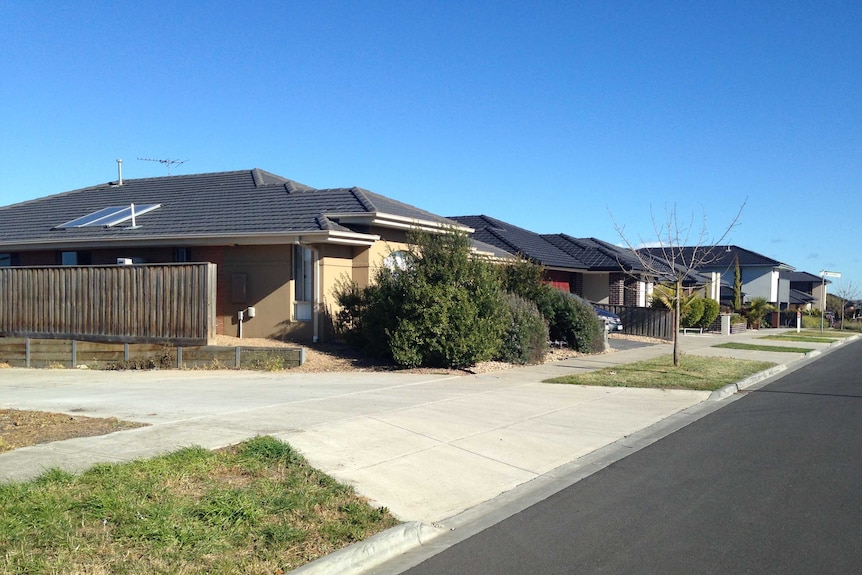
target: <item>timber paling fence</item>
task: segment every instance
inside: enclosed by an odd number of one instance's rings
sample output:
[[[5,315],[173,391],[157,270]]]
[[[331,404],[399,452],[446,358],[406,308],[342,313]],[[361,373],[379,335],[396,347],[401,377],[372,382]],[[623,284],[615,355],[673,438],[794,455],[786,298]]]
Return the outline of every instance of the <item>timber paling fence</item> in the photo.
[[[596,306],[618,315],[622,321],[624,334],[648,337],[666,340],[673,340],[673,311],[631,306],[601,304]]]
[[[175,345],[205,345],[215,339],[216,265],[211,263],[87,266],[12,267],[0,268],[0,336],[126,343],[167,343]]]

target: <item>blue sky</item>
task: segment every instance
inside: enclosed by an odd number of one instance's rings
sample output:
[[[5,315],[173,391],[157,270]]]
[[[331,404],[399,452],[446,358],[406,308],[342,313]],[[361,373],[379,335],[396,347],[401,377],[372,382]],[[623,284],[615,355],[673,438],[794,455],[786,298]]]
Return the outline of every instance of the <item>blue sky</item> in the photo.
[[[654,240],[650,211],[661,221],[670,207],[699,232],[705,215],[709,238],[718,238],[747,199],[742,215],[728,241],[806,271],[839,270],[844,276],[837,287],[862,286],[862,259],[856,230],[862,171],[862,5],[852,2],[355,2],[76,2],[0,1],[0,206],[116,179],[116,158],[123,158],[125,178],[167,175],[166,167],[137,157],[188,160],[171,170],[175,175],[258,167],[316,187],[360,186],[443,215],[486,214],[541,233],[562,232],[620,243],[614,220],[632,243]]]

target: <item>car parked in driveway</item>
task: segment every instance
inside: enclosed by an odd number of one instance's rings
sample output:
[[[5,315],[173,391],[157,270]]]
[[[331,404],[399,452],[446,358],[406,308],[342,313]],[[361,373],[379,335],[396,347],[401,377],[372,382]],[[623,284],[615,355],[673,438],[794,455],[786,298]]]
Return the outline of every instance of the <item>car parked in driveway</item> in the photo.
[[[616,314],[598,307],[593,307],[600,320],[604,322],[607,331],[611,332],[623,330],[623,324],[620,317]]]

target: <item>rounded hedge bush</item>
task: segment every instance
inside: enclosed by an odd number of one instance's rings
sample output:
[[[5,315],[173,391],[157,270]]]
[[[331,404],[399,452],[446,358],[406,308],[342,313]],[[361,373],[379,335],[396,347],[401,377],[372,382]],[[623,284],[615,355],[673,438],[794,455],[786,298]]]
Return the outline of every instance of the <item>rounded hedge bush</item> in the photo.
[[[512,293],[504,295],[504,302],[508,310],[507,326],[503,336],[498,354],[498,360],[517,364],[535,364],[543,362],[548,346],[548,326],[543,316],[533,302]]]

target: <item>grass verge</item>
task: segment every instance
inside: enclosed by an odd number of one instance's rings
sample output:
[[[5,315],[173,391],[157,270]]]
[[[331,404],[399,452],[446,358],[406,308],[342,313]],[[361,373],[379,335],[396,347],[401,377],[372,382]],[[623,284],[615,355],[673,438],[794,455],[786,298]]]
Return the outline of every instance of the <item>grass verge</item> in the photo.
[[[55,469],[30,482],[0,484],[0,573],[139,574],[172,573],[283,573],[398,523],[385,508],[373,508],[351,488],[314,469],[287,444],[268,437],[258,437],[227,449],[212,452],[201,448],[187,448],[164,456],[123,464],[100,464],[77,476]]]
[[[777,341],[789,341],[813,343],[832,343],[840,339],[840,336],[818,336],[790,334],[783,334],[781,335],[770,335],[761,337],[757,339],[763,339]]]
[[[719,344],[712,346],[718,348],[744,350],[771,352],[800,353],[804,354],[814,350],[814,348],[809,348],[785,346],[777,346],[729,342],[727,343]]]
[[[856,333],[848,331],[826,330],[822,333],[818,330],[802,330],[798,333],[794,332],[787,332],[780,334],[764,336],[761,339],[807,342],[812,343],[831,343],[837,340],[853,336]]]
[[[545,381],[551,383],[616,387],[631,387],[712,391],[774,366],[771,362],[682,355],[679,367],[674,367],[671,354],[653,359],[581,374],[553,378]]]

